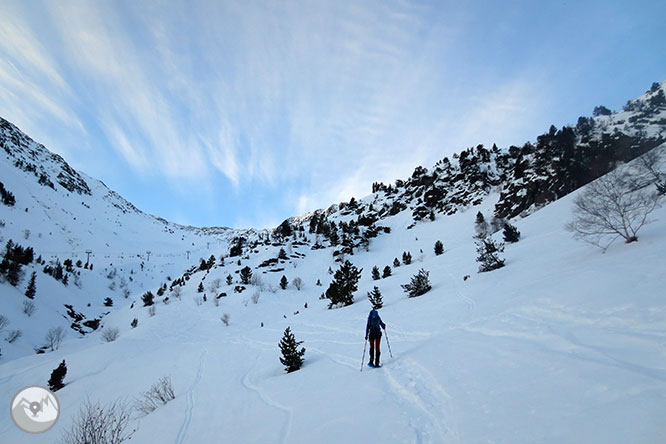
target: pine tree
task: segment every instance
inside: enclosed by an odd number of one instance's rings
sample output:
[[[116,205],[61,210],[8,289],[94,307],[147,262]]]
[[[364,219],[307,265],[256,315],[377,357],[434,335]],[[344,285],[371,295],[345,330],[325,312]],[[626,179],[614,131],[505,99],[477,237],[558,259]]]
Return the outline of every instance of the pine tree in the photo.
[[[226,281],[227,285],[232,285],[233,281],[233,278],[231,274],[228,274],[226,278]]]
[[[440,255],[443,254],[444,248],[442,242],[439,240],[437,240],[434,246],[434,251],[436,255]]]
[[[104,299],[104,305],[108,307],[112,307],[113,306],[113,302],[112,298],[108,297]]]
[[[504,241],[512,243],[518,242],[520,239],[520,233],[515,226],[511,225],[512,224],[507,223],[504,227],[503,235]]]
[[[393,267],[396,268],[400,266],[401,264],[398,258],[396,257],[393,262]]]
[[[11,285],[15,287],[19,284],[21,277],[21,263],[10,260],[7,267],[6,276],[7,282]]]
[[[429,272],[423,269],[420,269],[417,275],[413,276],[410,283],[401,286],[408,294],[410,298],[419,296],[424,294],[432,288],[429,281]]]
[[[345,306],[351,305],[353,302],[353,294],[357,289],[357,285],[361,275],[362,269],[359,269],[353,265],[350,261],[346,260],[335,273],[333,281],[326,292],[326,297],[330,300],[329,309],[338,304]]]
[[[278,259],[287,260],[288,258],[286,251],[285,252],[284,248],[280,248],[278,256]]]
[[[133,328],[136,328],[138,325],[138,319],[136,318],[135,317],[131,323],[131,327]]]
[[[245,285],[249,284],[253,274],[251,269],[249,266],[245,266],[240,272],[241,283]]]
[[[374,285],[373,291],[367,293],[368,298],[373,307],[373,309],[379,309],[383,307],[383,300],[382,295],[378,287]]]
[[[280,362],[284,365],[287,372],[290,373],[301,368],[303,361],[303,356],[305,352],[305,348],[298,349],[299,345],[304,341],[296,341],[289,327],[287,327],[284,333],[283,337],[279,343],[279,346],[283,357],[280,358]]]
[[[322,286],[322,284],[319,278],[316,283],[317,286]]]
[[[380,274],[379,269],[377,266],[373,266],[372,271],[372,279],[375,280],[379,280],[380,278]]]
[[[410,252],[403,252],[402,259],[404,264],[407,265],[411,264],[412,260],[412,257]]]
[[[48,382],[49,389],[54,392],[64,387],[63,381],[66,375],[67,371],[65,360],[63,360],[56,369],[54,369],[52,373]]]
[[[63,285],[67,286],[69,282],[69,274],[65,274],[62,279],[62,281]]]
[[[197,289],[198,294],[199,293],[203,293],[204,289],[203,281],[202,283],[201,281]]]
[[[391,267],[387,265],[383,270],[382,274],[382,278],[386,278],[392,275],[392,271]]]
[[[146,306],[152,306],[154,303],[154,296],[152,292],[150,290],[142,295],[142,300],[144,304],[144,308]]]
[[[504,266],[504,259],[499,258],[498,253],[504,252],[504,244],[500,243],[495,243],[492,238],[491,238],[481,240],[476,243],[478,256],[476,261],[480,263],[479,272],[485,272],[494,270]]]
[[[34,297],[36,293],[36,274],[37,273],[33,272],[30,279],[28,286],[25,293],[25,296],[30,299],[34,299]]]
[[[283,275],[280,281],[280,286],[283,290],[287,290],[286,289],[288,285],[288,280],[285,275]]]
[[[332,230],[329,236],[330,243],[332,246],[336,246],[339,244],[340,240],[339,236],[336,230]]]

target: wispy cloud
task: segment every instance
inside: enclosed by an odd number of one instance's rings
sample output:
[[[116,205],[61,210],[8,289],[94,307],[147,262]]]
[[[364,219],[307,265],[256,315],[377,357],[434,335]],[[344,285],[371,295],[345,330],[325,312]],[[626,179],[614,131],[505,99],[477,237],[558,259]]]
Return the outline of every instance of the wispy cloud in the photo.
[[[533,136],[534,125],[541,125],[544,107],[553,101],[552,82],[561,66],[561,58],[543,59],[559,41],[554,38],[525,42],[524,33],[550,30],[561,36],[568,19],[542,21],[537,6],[520,5],[508,12],[499,7],[479,8],[458,2],[415,3],[396,0],[357,2],[248,2],[243,0],[174,2],[165,8],[162,2],[95,2],[81,1],[31,3],[31,8],[12,0],[0,18],[0,112],[11,119],[13,115],[39,129],[49,117],[65,124],[71,134],[100,134],[102,139],[93,139],[94,149],[116,156],[136,177],[163,177],[170,189],[187,190],[196,184],[209,208],[219,207],[219,212],[248,211],[254,215],[232,216],[232,220],[272,220],[368,193],[373,180],[389,182],[408,175],[418,163],[427,166],[440,158],[478,143],[522,143],[526,132]],[[266,211],[247,202],[259,198]]]

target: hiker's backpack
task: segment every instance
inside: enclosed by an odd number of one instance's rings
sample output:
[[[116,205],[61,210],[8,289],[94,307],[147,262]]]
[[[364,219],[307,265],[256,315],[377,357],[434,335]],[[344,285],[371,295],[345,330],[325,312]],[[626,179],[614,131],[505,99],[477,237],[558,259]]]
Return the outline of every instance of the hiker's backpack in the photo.
[[[380,319],[379,315],[376,310],[373,310],[370,315],[370,320],[369,324],[370,326],[370,330],[380,331],[381,330],[380,323]]]

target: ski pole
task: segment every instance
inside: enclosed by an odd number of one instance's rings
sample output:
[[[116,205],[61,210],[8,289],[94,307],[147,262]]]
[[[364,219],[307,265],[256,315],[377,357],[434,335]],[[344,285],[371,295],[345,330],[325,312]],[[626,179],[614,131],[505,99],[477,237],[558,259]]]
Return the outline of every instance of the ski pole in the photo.
[[[384,332],[386,335],[386,337],[387,343],[391,358],[393,358],[392,354],[389,340],[388,335],[385,328],[384,327]]]
[[[362,360],[360,371],[362,372],[363,367],[364,359],[365,354],[367,345],[367,339],[366,337],[364,344],[364,348]]]

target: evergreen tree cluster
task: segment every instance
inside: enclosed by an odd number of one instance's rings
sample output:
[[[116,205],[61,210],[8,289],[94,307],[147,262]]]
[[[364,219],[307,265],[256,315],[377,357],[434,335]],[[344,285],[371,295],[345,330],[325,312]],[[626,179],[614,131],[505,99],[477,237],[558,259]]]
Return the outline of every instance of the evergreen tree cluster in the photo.
[[[56,280],[62,282],[65,286],[68,285],[69,280],[69,276],[60,261],[57,258],[55,262],[56,263],[52,262],[44,267],[43,272],[48,275],[52,276]]]
[[[437,240],[434,245],[434,251],[436,255],[440,255],[443,254],[444,250],[443,243],[439,240]]]
[[[347,306],[353,304],[353,294],[357,289],[357,285],[361,275],[362,269],[359,269],[353,265],[350,261],[346,260],[335,273],[334,278],[326,292],[326,298],[330,299],[329,309],[337,305]]]
[[[0,184],[0,199],[3,204],[7,206],[14,206],[15,204],[15,197],[12,193],[5,189],[4,185],[1,181]]]
[[[213,268],[215,265],[216,259],[214,255],[211,255],[207,261],[202,258],[200,262],[199,269],[203,271],[209,270]]]
[[[240,236],[233,239],[231,248],[230,249],[229,256],[232,257],[241,256],[243,252],[243,248],[245,244],[247,241],[247,239],[241,236]]]
[[[291,331],[290,327],[287,327],[281,340],[278,344],[283,356],[280,358],[280,362],[284,365],[287,372],[290,373],[299,369],[300,369],[303,363],[303,357],[306,351],[304,347],[299,350],[298,348],[303,341],[297,341]]]
[[[408,252],[403,252],[402,257],[402,262],[406,265],[410,265],[412,261],[412,257],[411,253],[407,251]]]
[[[5,247],[5,251],[3,255],[2,261],[0,261],[0,274],[11,286],[17,286],[21,279],[22,275],[22,267],[33,262],[34,258],[34,252],[32,247],[25,248],[18,244],[15,244],[10,238]]]

